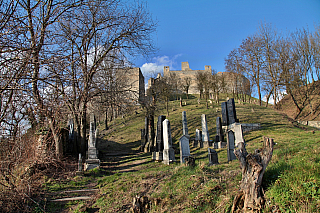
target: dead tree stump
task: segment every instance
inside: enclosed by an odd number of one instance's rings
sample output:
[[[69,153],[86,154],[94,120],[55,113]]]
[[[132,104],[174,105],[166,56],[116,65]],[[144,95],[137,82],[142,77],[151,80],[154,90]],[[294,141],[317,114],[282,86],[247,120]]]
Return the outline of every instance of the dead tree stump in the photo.
[[[232,212],[260,212],[263,208],[265,203],[264,194],[263,190],[261,186],[264,173],[267,166],[272,157],[274,144],[273,139],[264,137],[264,141],[263,148],[255,150],[255,154],[248,154],[246,150],[243,142],[239,143],[238,147],[240,148],[234,151],[234,153],[240,162],[240,167],[242,171],[242,179],[240,183],[240,188],[238,193],[234,199],[232,208]]]

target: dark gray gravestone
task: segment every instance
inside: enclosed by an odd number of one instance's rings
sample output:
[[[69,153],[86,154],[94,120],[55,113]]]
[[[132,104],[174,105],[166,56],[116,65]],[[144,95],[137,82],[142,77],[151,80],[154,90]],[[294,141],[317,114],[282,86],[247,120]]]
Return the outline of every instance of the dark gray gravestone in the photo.
[[[215,142],[225,141],[224,140],[222,126],[221,119],[220,117],[217,117],[216,122],[216,138]]]
[[[232,124],[236,122],[235,117],[236,116],[235,113],[234,99],[232,99],[234,98],[230,99],[227,101],[227,105],[228,119],[228,124]]]
[[[163,144],[163,126],[162,122],[166,119],[166,116],[162,115],[161,114],[158,118],[157,127],[156,142],[156,146],[155,150],[156,152],[160,152],[160,151],[162,152],[164,147]]]
[[[142,149],[143,151],[145,147],[147,142],[148,142],[148,125],[149,121],[148,117],[145,117],[145,128],[144,143]]]
[[[231,161],[237,159],[234,153],[235,145],[235,139],[233,131],[228,131],[227,136],[227,153],[228,161]]]
[[[155,116],[151,115],[149,117],[149,128],[150,126],[149,133],[149,139],[150,147],[149,152],[152,152],[154,148],[155,144],[154,145],[155,139],[155,134],[154,121],[154,117]]]
[[[209,164],[210,165],[212,165],[219,164],[218,160],[218,156],[217,152],[213,149],[208,148]]]
[[[233,97],[231,100],[230,98],[227,102],[227,106],[228,120],[228,125],[232,124],[236,122],[240,122],[239,121],[236,116],[235,103]]]
[[[199,143],[199,147],[202,148],[203,148],[202,134],[202,133],[201,129],[199,132],[200,138]]]
[[[228,115],[227,106],[227,102],[222,102],[221,105],[222,120],[222,124],[223,126],[227,126],[228,124]]]
[[[185,163],[184,157],[185,158],[190,156],[190,154],[189,139],[190,138],[185,135],[181,136],[179,140],[180,152],[180,162],[181,164]]]

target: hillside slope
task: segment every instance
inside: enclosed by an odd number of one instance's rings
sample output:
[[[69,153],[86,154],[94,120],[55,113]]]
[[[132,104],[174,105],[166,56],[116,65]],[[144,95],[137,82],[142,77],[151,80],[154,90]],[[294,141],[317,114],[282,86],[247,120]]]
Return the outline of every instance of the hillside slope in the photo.
[[[134,196],[146,196],[150,202],[148,202],[148,212],[229,212],[241,178],[241,173],[238,160],[227,163],[227,149],[217,149],[220,165],[208,166],[208,153],[207,148],[191,148],[191,154],[196,157],[196,166],[192,168],[184,166],[178,162],[168,166],[151,160],[151,154],[137,152],[140,144],[140,130],[144,125],[144,116],[142,111],[138,114],[115,120],[108,131],[103,131],[103,123],[100,127],[101,136],[100,145],[102,167],[99,171],[101,175],[95,176],[95,181],[99,190],[94,200],[86,203],[79,203],[75,202],[66,206],[67,208],[88,211],[94,209],[98,212],[129,212]],[[241,123],[260,123],[262,128],[256,131],[249,132],[244,134],[248,152],[252,152],[256,149],[262,147],[262,136],[272,137],[276,143],[272,159],[268,166],[264,176],[263,187],[268,202],[264,212],[320,212],[320,206],[320,132],[310,127],[303,127],[299,124],[289,122],[287,118],[272,109],[244,103],[244,105],[236,105],[237,116]],[[198,105],[196,99],[187,100],[188,105],[180,108],[178,101],[170,102],[170,114],[168,118],[171,123],[173,140],[176,151],[176,161],[179,157],[178,139],[182,134],[181,112],[186,110],[189,133],[191,137],[195,137],[195,128],[201,129],[201,114],[207,115],[209,133],[212,140],[215,134],[215,118],[222,115],[220,111],[216,112],[217,105],[213,105],[209,109],[205,109],[205,102]],[[165,114],[164,110],[156,113],[156,115]],[[51,180],[50,185],[56,184]]]
[[[312,100],[311,103],[314,113],[311,113],[310,104],[308,104],[307,100],[306,102],[302,95],[298,95],[298,91],[294,91],[296,101],[302,109],[302,111],[299,115],[299,111],[295,105],[292,99],[289,95],[286,95],[278,104],[279,111],[288,115],[290,118],[303,121],[320,121],[320,97],[319,93],[320,89],[320,81],[317,81],[308,86],[312,89],[311,94],[314,94],[310,96]]]

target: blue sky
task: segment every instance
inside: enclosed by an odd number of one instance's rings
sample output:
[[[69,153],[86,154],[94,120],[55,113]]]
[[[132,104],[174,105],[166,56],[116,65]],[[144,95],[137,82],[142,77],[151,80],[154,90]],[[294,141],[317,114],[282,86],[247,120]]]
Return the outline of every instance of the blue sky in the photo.
[[[171,70],[181,70],[181,62],[188,61],[191,69],[196,70],[203,70],[205,65],[211,65],[213,69],[219,72],[224,71],[224,60],[231,50],[239,46],[242,40],[248,36],[256,33],[261,22],[271,24],[280,32],[287,33],[303,28],[309,28],[310,31],[314,31],[314,25],[320,26],[320,0],[146,0],[147,6],[154,20],[158,23],[157,32],[152,35],[156,46],[159,50],[148,59],[138,58],[134,61],[136,67],[140,67],[145,77],[153,76],[150,72],[158,73],[162,71],[164,66],[170,66]]]

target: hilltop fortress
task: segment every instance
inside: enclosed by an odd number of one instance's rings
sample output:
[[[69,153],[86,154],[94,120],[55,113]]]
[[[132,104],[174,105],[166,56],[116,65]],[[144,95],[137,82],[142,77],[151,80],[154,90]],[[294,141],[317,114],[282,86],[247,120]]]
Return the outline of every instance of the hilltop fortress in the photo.
[[[191,79],[191,84],[189,88],[189,94],[199,94],[199,90],[197,88],[196,77],[197,73],[207,73],[211,74],[212,70],[210,65],[205,65],[205,69],[203,70],[194,70],[190,69],[189,64],[188,62],[181,62],[181,70],[170,70],[170,66],[164,66],[163,73],[163,75],[169,77],[171,73],[176,75],[179,79],[182,79],[186,77],[190,77]],[[242,75],[235,75],[234,73],[224,72],[218,72],[216,75],[220,76],[224,78],[225,86],[225,91],[223,91],[227,93],[231,93],[234,91],[241,89],[246,88],[245,89],[244,93],[248,95],[250,94],[250,83],[248,79]],[[244,87],[244,85],[248,86]]]

